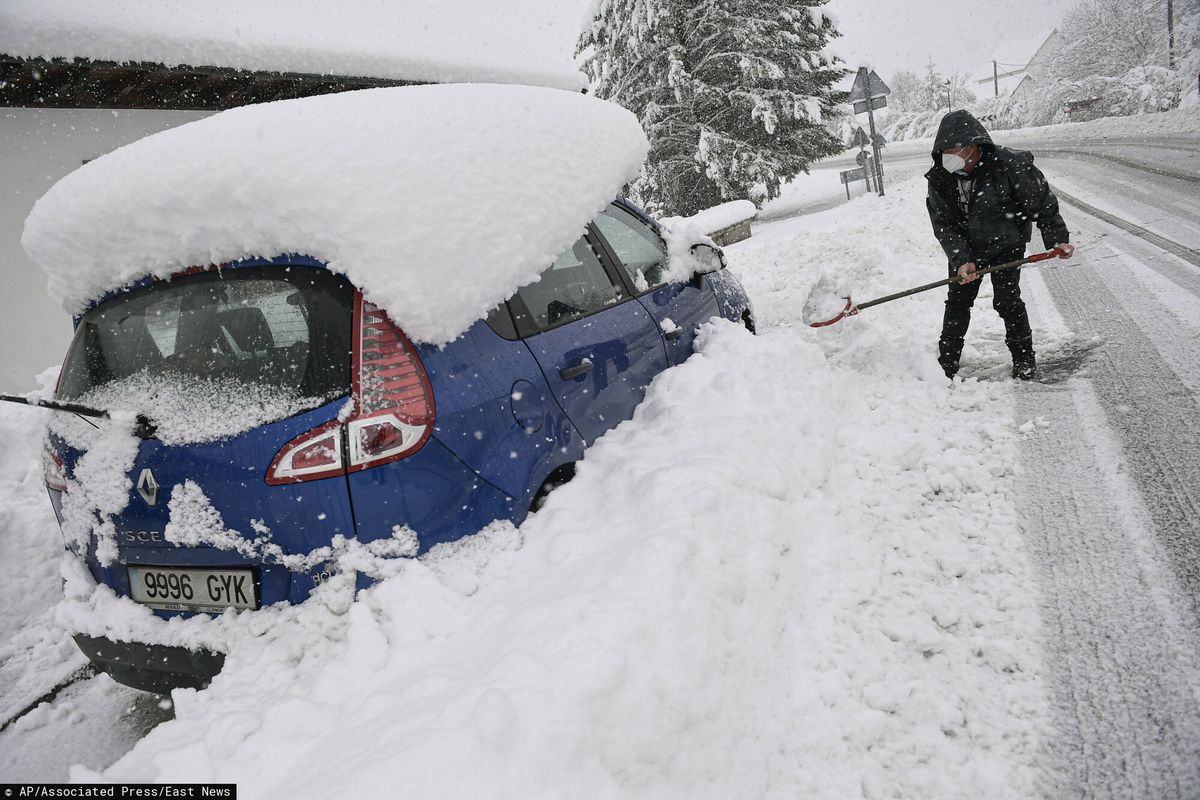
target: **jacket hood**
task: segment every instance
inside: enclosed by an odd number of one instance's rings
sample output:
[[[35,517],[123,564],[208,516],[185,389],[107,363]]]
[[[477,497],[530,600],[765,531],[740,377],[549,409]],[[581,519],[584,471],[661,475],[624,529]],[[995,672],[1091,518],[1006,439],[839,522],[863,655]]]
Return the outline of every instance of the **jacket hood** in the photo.
[[[966,110],[957,110],[949,113],[942,118],[931,154],[936,164],[939,160],[939,153],[948,148],[976,144],[989,149],[994,146],[990,136],[982,124]]]

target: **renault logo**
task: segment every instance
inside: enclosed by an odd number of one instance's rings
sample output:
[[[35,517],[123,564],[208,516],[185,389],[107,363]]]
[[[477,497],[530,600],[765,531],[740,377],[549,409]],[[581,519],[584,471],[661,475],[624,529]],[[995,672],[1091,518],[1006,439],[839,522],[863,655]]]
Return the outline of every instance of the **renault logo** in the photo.
[[[149,468],[144,468],[140,474],[136,487],[139,494],[148,505],[153,506],[156,504],[159,485],[153,473]]]

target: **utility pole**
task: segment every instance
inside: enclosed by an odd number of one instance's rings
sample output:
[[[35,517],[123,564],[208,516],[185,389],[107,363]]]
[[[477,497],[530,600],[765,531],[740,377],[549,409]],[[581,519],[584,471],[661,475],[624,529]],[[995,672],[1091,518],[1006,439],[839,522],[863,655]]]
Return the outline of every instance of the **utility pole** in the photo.
[[[1169,47],[1168,52],[1169,61],[1168,65],[1170,69],[1175,69],[1174,46],[1175,41],[1174,37],[1173,14],[1173,0],[1167,0],[1167,16],[1168,38]]]
[[[951,98],[951,82],[949,78],[945,82],[946,93],[947,97],[947,105],[948,111],[952,111]]]
[[[998,67],[997,62],[993,59],[993,69],[994,91],[994,96],[998,98]]]

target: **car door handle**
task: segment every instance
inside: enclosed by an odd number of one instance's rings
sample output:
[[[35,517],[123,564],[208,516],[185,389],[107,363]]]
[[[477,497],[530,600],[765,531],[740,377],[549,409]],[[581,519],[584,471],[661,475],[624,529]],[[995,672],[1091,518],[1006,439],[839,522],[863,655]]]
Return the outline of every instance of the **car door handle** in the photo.
[[[564,368],[560,370],[560,377],[564,380],[572,380],[591,372],[593,368],[593,363],[586,359],[579,364]]]
[[[683,328],[679,327],[664,333],[665,338],[672,341],[676,340],[682,336],[684,332]]]

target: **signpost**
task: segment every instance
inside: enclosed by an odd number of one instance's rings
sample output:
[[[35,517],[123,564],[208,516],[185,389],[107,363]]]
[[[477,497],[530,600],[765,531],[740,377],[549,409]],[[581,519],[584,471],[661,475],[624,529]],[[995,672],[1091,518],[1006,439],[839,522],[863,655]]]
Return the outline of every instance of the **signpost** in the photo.
[[[886,107],[886,95],[890,94],[890,90],[874,71],[860,66],[848,99],[852,105],[855,114],[867,112],[870,130],[870,144],[873,150],[875,175],[879,196],[885,195],[882,180],[882,163],[880,149],[882,137],[877,134],[873,114],[874,110]]]
[[[874,173],[874,169],[870,155],[863,148],[867,147],[870,143],[869,138],[861,126],[858,126],[852,138],[851,145],[860,147],[859,153],[856,156],[856,162],[859,167],[865,167],[864,177],[859,179],[866,181],[868,191],[873,190],[871,177]],[[849,189],[847,184],[848,200],[849,198]]]
[[[841,171],[840,176],[841,181],[846,188],[847,198],[849,201],[850,197],[849,183],[860,180],[867,181],[868,190],[870,186],[867,167],[861,167],[856,169]]]

